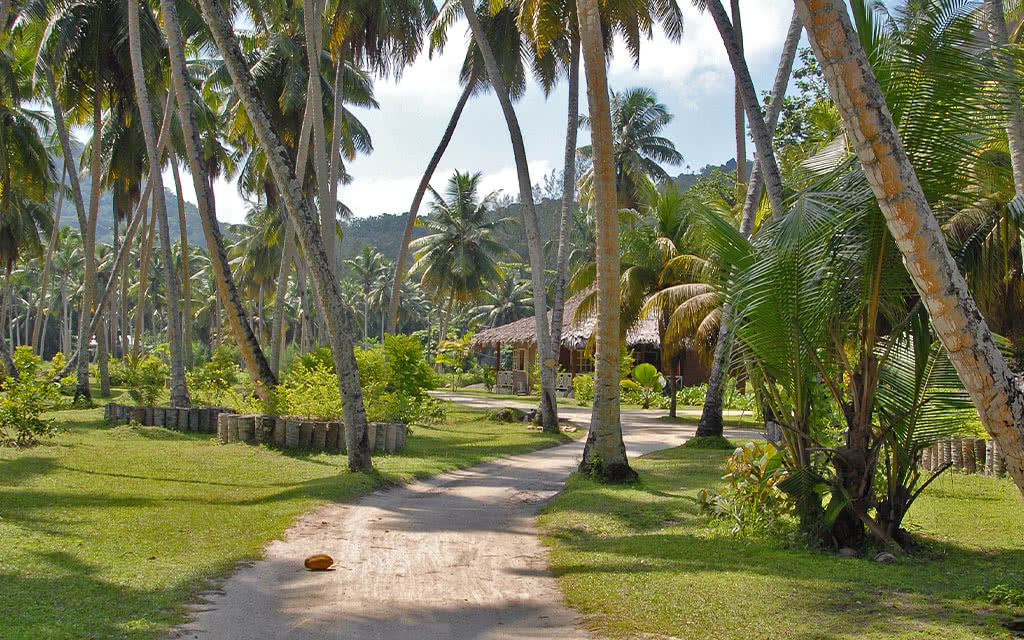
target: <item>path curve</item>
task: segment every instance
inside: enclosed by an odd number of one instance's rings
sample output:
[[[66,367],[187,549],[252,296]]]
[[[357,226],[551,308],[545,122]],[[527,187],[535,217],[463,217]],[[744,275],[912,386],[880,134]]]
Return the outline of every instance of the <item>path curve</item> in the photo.
[[[534,517],[540,505],[556,494],[578,462],[584,444],[575,442],[443,474],[402,487],[377,491],[351,504],[328,504],[313,510],[268,547],[264,558],[236,569],[219,591],[205,593],[202,604],[194,607],[192,621],[174,630],[168,638],[311,640],[342,639],[349,640],[580,639],[593,637],[580,626],[579,616],[565,605],[556,580],[547,570],[545,550],[537,536]],[[680,444],[694,434],[691,426],[659,422],[653,412],[623,411],[625,439],[631,456]],[[304,557],[319,552],[330,554],[337,562],[334,572],[310,572],[301,568]],[[478,405],[505,406],[516,403],[455,395],[452,399]],[[559,410],[577,420],[589,418],[588,412]],[[753,432],[735,432],[731,435],[752,436]]]

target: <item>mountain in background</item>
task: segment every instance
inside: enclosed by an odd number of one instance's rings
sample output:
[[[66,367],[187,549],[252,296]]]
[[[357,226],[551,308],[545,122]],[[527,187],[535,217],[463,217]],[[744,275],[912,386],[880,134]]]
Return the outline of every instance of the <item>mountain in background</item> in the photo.
[[[103,243],[111,243],[113,239],[113,195],[108,191],[103,191],[100,197],[97,224],[97,241]],[[198,208],[194,204],[185,201],[185,211],[188,239],[191,244],[206,247]],[[164,194],[169,220],[169,228],[172,241],[177,241],[180,235],[177,198],[173,190],[165,186]],[[78,218],[73,200],[66,196],[61,209],[60,224],[79,229]],[[92,177],[86,174],[80,179],[84,204],[88,210]],[[77,164],[81,167],[81,157],[85,146],[72,139],[73,155]],[[59,181],[64,165],[62,155],[56,155],[55,160],[55,170]],[[124,232],[123,224],[120,232]]]

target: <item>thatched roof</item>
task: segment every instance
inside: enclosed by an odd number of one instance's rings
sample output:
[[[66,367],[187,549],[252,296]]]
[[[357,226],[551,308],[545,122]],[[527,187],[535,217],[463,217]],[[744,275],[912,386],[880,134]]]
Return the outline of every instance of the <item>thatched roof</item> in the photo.
[[[532,315],[511,323],[484,330],[476,334],[471,341],[471,346],[475,348],[495,347],[499,344],[516,348],[525,348],[536,344],[536,320]],[[581,349],[585,347],[593,334],[596,323],[596,317],[592,315],[578,322],[572,322],[577,310],[586,293],[575,295],[565,302],[564,313],[566,324],[562,330],[561,345],[570,349]],[[627,331],[626,342],[628,347],[646,346],[656,348],[660,348],[660,339],[656,319],[646,318],[641,320]],[[551,318],[551,310],[548,314],[549,325]]]

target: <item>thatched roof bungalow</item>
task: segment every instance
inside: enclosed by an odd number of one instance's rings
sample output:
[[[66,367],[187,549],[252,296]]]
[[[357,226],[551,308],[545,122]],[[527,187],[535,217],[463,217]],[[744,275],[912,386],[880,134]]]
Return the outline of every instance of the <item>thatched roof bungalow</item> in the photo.
[[[535,319],[532,315],[510,323],[483,330],[476,334],[471,341],[472,348],[479,352],[484,363],[497,369],[497,388],[500,392],[525,393],[529,391],[536,362],[537,344]],[[578,321],[573,321],[585,294],[579,294],[566,301],[564,311],[565,325],[562,332],[559,356],[559,374],[556,381],[557,391],[568,394],[572,388],[572,379],[575,375],[593,372],[593,356],[586,350],[595,330],[596,318],[592,315]],[[662,369],[660,336],[656,319],[647,318],[627,330],[625,345],[632,350],[637,363],[648,362]],[[680,384],[695,384],[706,381],[708,373],[695,356],[684,351],[676,370]],[[547,317],[550,324],[551,311]]]

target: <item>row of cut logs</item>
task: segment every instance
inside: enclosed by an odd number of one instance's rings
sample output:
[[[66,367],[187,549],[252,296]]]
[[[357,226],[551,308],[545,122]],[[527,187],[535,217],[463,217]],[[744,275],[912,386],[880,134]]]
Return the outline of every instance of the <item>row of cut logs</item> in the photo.
[[[967,438],[955,437],[942,440],[924,450],[921,456],[921,467],[928,471],[936,471],[949,464],[953,470],[971,474],[977,473],[986,475],[1003,476],[1006,471],[1005,458],[997,441],[977,438]]]
[[[199,407],[177,408],[124,405],[109,402],[104,409],[104,417],[107,422],[118,424],[133,421],[146,426],[159,426],[186,432],[215,433],[219,417],[223,413],[233,413],[232,409]]]
[[[299,418],[235,414],[234,410],[225,408],[172,408],[125,405],[110,403],[105,406],[104,417],[108,423],[120,424],[133,421],[146,426],[159,426],[186,432],[215,433],[221,442],[268,443],[284,448],[293,448],[342,453],[346,451],[344,425],[340,422],[313,421]],[[372,422],[367,426],[370,451],[393,453],[404,449],[407,437],[407,426],[403,423]]]
[[[253,415],[221,414],[217,423],[217,438],[224,442],[266,443],[289,449],[293,448],[342,453],[346,452],[345,427],[341,421],[314,421],[300,418]],[[403,423],[370,422],[367,427],[370,451],[393,453],[404,449],[407,437],[407,426]]]

